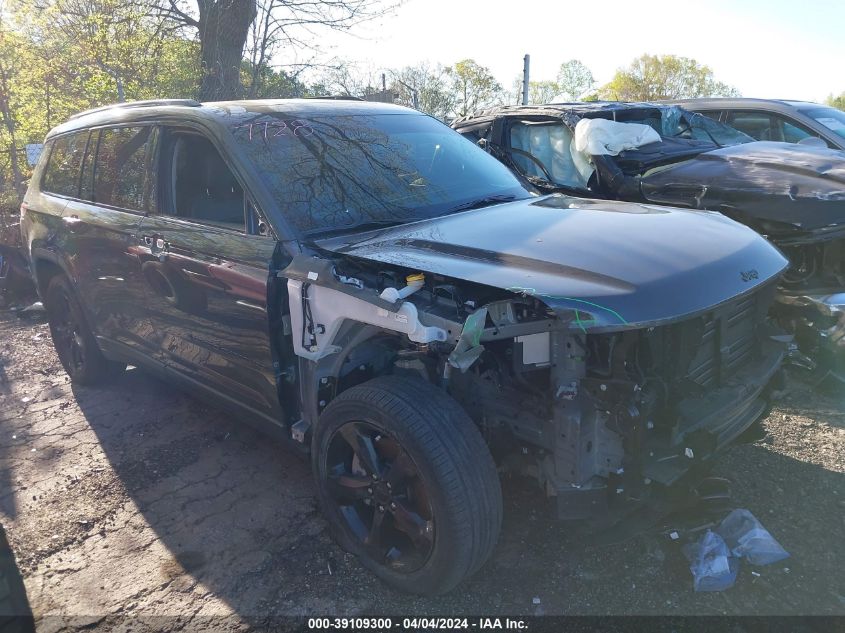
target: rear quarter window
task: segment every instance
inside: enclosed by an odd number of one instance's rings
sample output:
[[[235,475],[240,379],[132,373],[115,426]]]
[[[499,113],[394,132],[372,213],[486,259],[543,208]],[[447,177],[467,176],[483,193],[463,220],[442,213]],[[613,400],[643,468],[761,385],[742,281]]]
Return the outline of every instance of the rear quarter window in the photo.
[[[65,196],[74,197],[78,196],[80,169],[84,157],[89,134],[88,130],[58,137],[52,141],[48,161],[41,184],[41,189],[46,192]]]

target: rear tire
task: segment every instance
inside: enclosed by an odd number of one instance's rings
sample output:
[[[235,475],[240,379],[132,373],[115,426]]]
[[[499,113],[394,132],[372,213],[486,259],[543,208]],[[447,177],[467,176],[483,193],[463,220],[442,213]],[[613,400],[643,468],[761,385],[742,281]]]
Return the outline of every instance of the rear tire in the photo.
[[[54,345],[62,365],[74,384],[88,386],[106,383],[122,373],[126,368],[126,364],[107,360],[103,355],[87,323],[84,313],[68,280],[60,274],[50,280],[45,296],[45,307],[47,312],[50,330]]]
[[[501,488],[494,462],[478,429],[456,401],[435,386],[421,380],[389,376],[377,378],[347,390],[330,403],[319,420],[312,439],[312,460],[321,507],[329,520],[334,537],[342,547],[358,556],[362,564],[391,586],[405,592],[430,595],[446,592],[479,569],[493,552],[500,531],[502,516]]]

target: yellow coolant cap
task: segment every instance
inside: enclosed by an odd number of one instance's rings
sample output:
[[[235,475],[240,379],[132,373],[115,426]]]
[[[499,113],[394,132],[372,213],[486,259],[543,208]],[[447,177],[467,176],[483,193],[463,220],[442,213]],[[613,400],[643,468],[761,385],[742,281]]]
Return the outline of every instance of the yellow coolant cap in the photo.
[[[414,274],[406,276],[406,283],[410,284],[416,282],[420,282],[424,281],[425,277],[423,273],[418,273]]]

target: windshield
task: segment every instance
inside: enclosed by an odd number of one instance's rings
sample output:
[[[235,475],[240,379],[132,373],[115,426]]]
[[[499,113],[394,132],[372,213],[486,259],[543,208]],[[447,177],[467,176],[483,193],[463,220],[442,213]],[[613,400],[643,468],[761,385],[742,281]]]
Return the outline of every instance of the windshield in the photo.
[[[458,210],[531,195],[508,169],[473,143],[434,119],[418,114],[334,115],[301,116],[295,119],[281,114],[257,114],[233,126],[232,131],[274,197],[289,223],[306,235],[432,218]]]
[[[812,118],[838,135],[845,138],[845,112],[829,107],[814,108],[816,109],[798,110],[803,114]]]

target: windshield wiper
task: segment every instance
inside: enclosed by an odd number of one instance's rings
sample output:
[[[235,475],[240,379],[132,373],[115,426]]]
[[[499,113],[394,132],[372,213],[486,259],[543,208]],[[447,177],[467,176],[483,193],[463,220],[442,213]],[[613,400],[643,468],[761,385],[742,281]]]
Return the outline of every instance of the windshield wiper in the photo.
[[[506,202],[512,201],[516,199],[516,195],[492,195],[473,200],[466,203],[461,204],[449,209],[446,213],[455,213],[484,207]]]
[[[319,238],[324,238],[336,234],[346,233],[352,231],[362,231],[399,225],[419,220],[416,218],[408,218],[406,219],[384,219],[366,220],[356,223],[343,226],[330,227],[325,229],[320,229],[307,232],[305,236],[312,239]]]

